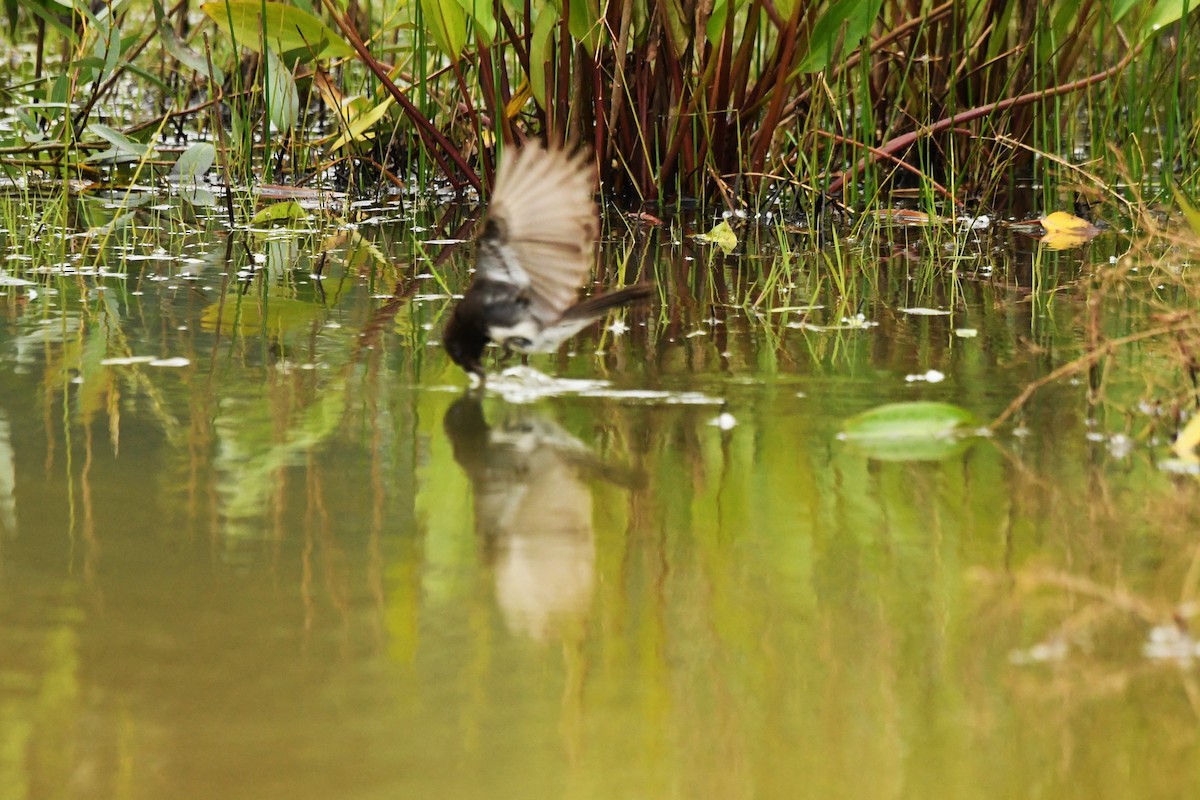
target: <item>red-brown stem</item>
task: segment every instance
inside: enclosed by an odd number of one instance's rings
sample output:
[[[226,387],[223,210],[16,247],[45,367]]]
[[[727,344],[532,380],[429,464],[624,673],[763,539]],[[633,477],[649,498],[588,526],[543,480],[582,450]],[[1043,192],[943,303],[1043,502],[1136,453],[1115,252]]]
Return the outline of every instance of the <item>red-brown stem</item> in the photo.
[[[383,67],[371,54],[353,26],[338,10],[332,0],[322,0],[323,5],[364,64],[379,80],[416,126],[423,141],[446,178],[456,186],[462,185],[445,159],[447,155],[474,189],[482,194],[482,185],[479,177],[467,163],[459,150],[433,125],[392,81]]]
[[[881,156],[885,154],[891,156],[905,149],[923,137],[942,132],[959,124],[1012,108],[1031,104],[1089,87],[1114,76],[1124,69],[1141,51],[1144,45],[1140,44],[1128,52],[1123,58],[1112,67],[1082,79],[1066,84],[969,109],[912,132],[896,137],[878,148],[872,148],[871,152]],[[868,160],[864,158],[832,182],[826,191],[831,194],[839,192],[847,179],[865,168]]]

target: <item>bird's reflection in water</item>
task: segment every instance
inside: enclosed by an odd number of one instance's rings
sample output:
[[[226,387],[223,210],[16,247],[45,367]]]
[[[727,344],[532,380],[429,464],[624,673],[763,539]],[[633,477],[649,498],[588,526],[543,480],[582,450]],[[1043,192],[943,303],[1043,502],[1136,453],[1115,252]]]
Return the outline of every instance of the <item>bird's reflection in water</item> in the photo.
[[[520,407],[508,407],[505,419],[494,426],[487,424],[479,398],[467,394],[455,402],[446,413],[443,426],[452,444],[455,459],[466,473],[473,487],[476,529],[494,571],[497,599],[509,628],[539,641],[564,636],[586,618],[594,590],[596,557],[592,513],[592,494],[586,481],[598,478],[633,487],[638,476],[631,470],[605,464],[581,442],[545,416]]]

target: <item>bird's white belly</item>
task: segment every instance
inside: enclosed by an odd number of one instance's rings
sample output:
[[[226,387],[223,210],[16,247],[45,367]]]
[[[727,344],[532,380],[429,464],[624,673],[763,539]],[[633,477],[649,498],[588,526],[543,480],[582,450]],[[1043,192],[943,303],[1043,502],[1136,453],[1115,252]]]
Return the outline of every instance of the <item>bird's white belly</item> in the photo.
[[[491,326],[488,330],[488,334],[491,339],[511,350],[523,353],[540,352],[544,350],[542,339],[542,327],[535,319],[526,319],[515,325],[508,327]]]

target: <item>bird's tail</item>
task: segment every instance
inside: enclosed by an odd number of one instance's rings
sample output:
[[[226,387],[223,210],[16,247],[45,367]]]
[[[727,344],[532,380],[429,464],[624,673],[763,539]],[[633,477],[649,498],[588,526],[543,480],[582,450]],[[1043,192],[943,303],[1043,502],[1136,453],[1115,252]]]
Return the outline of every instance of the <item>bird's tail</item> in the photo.
[[[565,311],[562,316],[562,321],[581,321],[593,319],[612,309],[634,302],[646,299],[654,293],[656,287],[651,283],[640,283],[590,297],[574,305]]]
[[[557,321],[543,329],[536,352],[553,352],[566,340],[583,330],[590,324],[612,309],[637,301],[646,299],[655,292],[654,284],[641,283],[588,298],[567,309]]]

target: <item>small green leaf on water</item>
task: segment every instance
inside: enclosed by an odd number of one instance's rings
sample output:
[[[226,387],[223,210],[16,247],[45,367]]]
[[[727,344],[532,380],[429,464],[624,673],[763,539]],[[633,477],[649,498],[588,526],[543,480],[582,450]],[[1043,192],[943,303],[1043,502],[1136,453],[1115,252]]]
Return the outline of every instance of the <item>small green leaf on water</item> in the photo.
[[[959,407],[948,403],[918,401],[884,405],[855,416],[845,422],[840,438],[847,441],[870,458],[883,461],[936,461],[960,454],[974,443],[968,436],[963,435],[979,424],[973,414]]]
[[[927,401],[917,401],[883,405],[848,419],[843,426],[843,439],[922,439],[932,437],[946,437],[964,428],[979,424],[975,416],[968,411],[952,404]]]
[[[730,226],[727,221],[723,221],[705,234],[698,234],[694,237],[698,240],[711,242],[717,245],[724,253],[729,254],[736,246],[738,242],[737,235]]]
[[[264,224],[277,222],[294,221],[307,218],[309,215],[300,204],[294,201],[275,203],[264,208],[253,217],[252,224]]]

